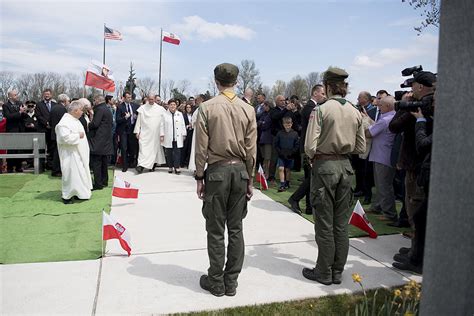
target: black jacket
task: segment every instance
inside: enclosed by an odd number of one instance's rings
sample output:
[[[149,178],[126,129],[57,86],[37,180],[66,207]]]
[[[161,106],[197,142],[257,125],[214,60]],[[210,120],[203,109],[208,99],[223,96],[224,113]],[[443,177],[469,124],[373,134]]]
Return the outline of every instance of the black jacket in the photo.
[[[94,115],[92,121],[88,124],[89,134],[89,140],[90,150],[91,154],[98,155],[112,155],[113,151],[112,136],[113,119],[111,111],[108,108],[105,103],[94,106]]]
[[[270,114],[272,121],[272,135],[276,136],[276,135],[279,131],[284,130],[282,122],[282,118],[286,116],[290,113],[286,108],[287,107],[283,108],[276,107],[272,109],[271,108]]]
[[[316,106],[316,102],[311,99],[310,99],[304,107],[302,108],[301,113],[301,131],[300,148],[301,152],[304,152],[304,147],[306,135],[307,128],[309,120],[311,113]]]
[[[66,108],[62,104],[58,103],[51,109],[50,116],[49,124],[51,127],[51,138],[52,140],[56,140],[55,128],[63,116],[67,112]]]
[[[427,118],[427,122],[416,122],[415,127],[415,143],[417,152],[420,156],[422,160],[419,169],[417,180],[418,185],[424,187],[426,193],[428,188],[429,183],[430,171],[431,158],[432,138],[432,120]]]
[[[43,99],[41,102],[37,103],[35,111],[38,121],[38,132],[45,132],[49,129],[50,111],[47,106]],[[51,110],[58,104],[56,103],[51,101]]]
[[[21,103],[12,104],[9,99],[3,106],[3,114],[7,121],[6,126],[6,132],[10,132],[15,133],[24,132],[25,127],[24,125],[24,121],[27,115],[26,113],[20,113],[19,110]]]
[[[130,116],[128,119],[125,119],[125,114],[130,111],[129,110],[126,105],[125,103],[121,103],[117,108],[116,113],[116,133],[119,134],[124,133],[129,134],[133,133],[134,127],[135,127],[136,119],[132,125]],[[137,115],[138,105],[134,103],[130,103],[132,110],[135,115]]]

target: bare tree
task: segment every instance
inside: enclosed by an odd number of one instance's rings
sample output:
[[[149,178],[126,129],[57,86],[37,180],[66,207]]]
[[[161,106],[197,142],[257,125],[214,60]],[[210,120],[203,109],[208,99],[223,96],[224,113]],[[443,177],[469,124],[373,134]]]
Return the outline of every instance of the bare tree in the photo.
[[[259,70],[257,69],[253,60],[242,60],[239,68],[238,83],[237,87],[239,94],[243,94],[247,88],[251,88],[255,90],[259,87],[260,83]]]
[[[311,91],[312,87],[317,84],[321,82],[321,76],[319,72],[311,72],[306,76],[306,80],[309,91]]]
[[[216,95],[218,91],[217,92],[217,87],[215,82],[214,75],[211,75],[209,78],[208,87],[208,91],[211,97]]]
[[[20,98],[33,99],[34,99],[34,95],[33,86],[34,79],[32,74],[24,74],[17,78],[15,86],[20,94]]]
[[[66,89],[66,94],[71,98],[78,98],[82,97],[83,91],[83,82],[81,82],[80,76],[77,75],[72,73],[68,73],[64,75],[64,81]]]
[[[402,2],[408,2],[410,6],[411,6],[416,10],[423,10],[423,12],[419,14],[425,19],[422,21],[420,26],[414,28],[418,33],[419,36],[423,30],[431,25],[435,27],[439,27],[440,11],[440,4],[441,0],[402,0]]]
[[[13,72],[5,71],[1,71],[0,74],[0,90],[1,88],[0,94],[2,94],[2,98],[6,101],[8,91],[14,87],[15,81],[15,77]]]
[[[286,91],[286,95],[289,96],[295,95],[297,96],[301,99],[309,94],[308,93],[309,89],[308,88],[307,81],[304,79],[299,75],[293,77],[287,85]]]
[[[286,82],[282,80],[277,80],[273,86],[271,90],[271,96],[274,100],[276,96],[280,95],[284,95],[286,90]]]
[[[191,82],[189,80],[185,79],[178,82],[177,87],[178,90],[181,94],[185,95],[189,88],[190,88],[191,84]]]
[[[139,89],[140,89],[142,93],[142,97],[146,96],[151,93],[156,89],[157,89],[155,80],[149,77],[145,77],[137,80],[137,85]]]
[[[162,84],[161,88],[162,94],[161,96],[163,101],[167,101],[170,96],[171,99],[172,91],[175,87],[175,83],[174,80],[170,79],[169,80],[165,79],[166,80],[162,80]]]

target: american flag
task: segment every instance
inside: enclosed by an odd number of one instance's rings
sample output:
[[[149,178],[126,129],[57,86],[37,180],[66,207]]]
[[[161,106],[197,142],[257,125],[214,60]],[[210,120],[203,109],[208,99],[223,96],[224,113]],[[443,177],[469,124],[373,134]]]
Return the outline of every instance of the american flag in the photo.
[[[122,36],[120,32],[116,30],[109,28],[105,26],[104,27],[104,37],[105,39],[116,40],[122,40]]]

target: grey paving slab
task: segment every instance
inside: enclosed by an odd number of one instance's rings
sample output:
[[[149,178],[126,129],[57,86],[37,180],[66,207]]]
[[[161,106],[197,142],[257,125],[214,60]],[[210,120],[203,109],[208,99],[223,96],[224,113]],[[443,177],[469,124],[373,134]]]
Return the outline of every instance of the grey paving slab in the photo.
[[[161,172],[146,173],[138,175],[128,172],[123,174],[122,178],[140,187],[140,194],[138,199],[127,199],[113,198],[112,205],[112,215],[124,226],[129,230],[132,238],[132,251],[136,254],[195,249],[204,249],[206,245],[205,223],[201,209],[202,202],[198,199],[195,191],[195,182],[190,176],[169,174]],[[290,211],[287,207],[275,202],[256,189],[254,195],[248,206],[248,214],[244,222],[244,235],[248,245],[261,244],[314,240],[314,231],[311,223]],[[123,253],[117,241],[107,241],[107,255],[114,255]],[[167,189],[174,187],[168,191],[161,192],[165,185],[165,179],[172,179],[171,183]],[[177,179],[178,183],[172,183]]]
[[[388,287],[405,283],[408,279],[372,259],[355,249],[351,248],[346,270],[343,276],[343,283],[339,285],[326,286],[304,279],[301,273],[302,267],[312,267],[318,252],[314,242],[297,242],[293,243],[254,246],[246,246],[246,256],[243,270],[239,279],[238,294],[234,297],[215,297],[202,290],[198,284],[200,275],[205,273],[208,266],[207,252],[202,250],[133,256],[129,258],[125,257],[109,257],[104,259],[100,291],[98,297],[97,314],[102,315],[168,313],[218,309],[222,308],[300,299],[335,294],[347,293],[360,290],[358,286],[352,282],[351,273],[361,273],[366,288]]]
[[[354,238],[350,239],[350,245],[388,267],[389,267],[411,279],[421,283],[422,277],[419,275],[399,270],[392,268],[393,257],[398,251],[400,247],[410,247],[411,243],[410,239],[407,238],[400,234],[394,235],[380,236],[376,239],[366,238]]]
[[[0,314],[5,315],[90,315],[92,311],[97,285],[99,265],[99,260],[92,260],[88,261],[77,261],[25,264],[0,265],[1,283],[1,293],[2,301]]]

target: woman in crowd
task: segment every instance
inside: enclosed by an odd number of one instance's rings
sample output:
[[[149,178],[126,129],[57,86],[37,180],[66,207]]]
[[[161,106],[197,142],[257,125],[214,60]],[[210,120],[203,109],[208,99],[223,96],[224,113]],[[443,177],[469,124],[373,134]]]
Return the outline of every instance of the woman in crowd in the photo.
[[[164,124],[162,124],[161,136],[164,136],[163,146],[165,147],[165,151],[166,161],[169,168],[169,173],[173,173],[173,167],[176,174],[180,174],[181,152],[186,136],[186,128],[182,112],[177,111],[177,105],[176,100],[172,99],[168,101],[168,109],[164,116]]]
[[[185,106],[183,115],[185,123],[187,135],[185,140],[183,149],[181,163],[181,167],[186,167],[189,165],[191,150],[193,131],[194,131],[192,123],[193,110],[193,106],[191,102],[189,101],[188,101]]]

